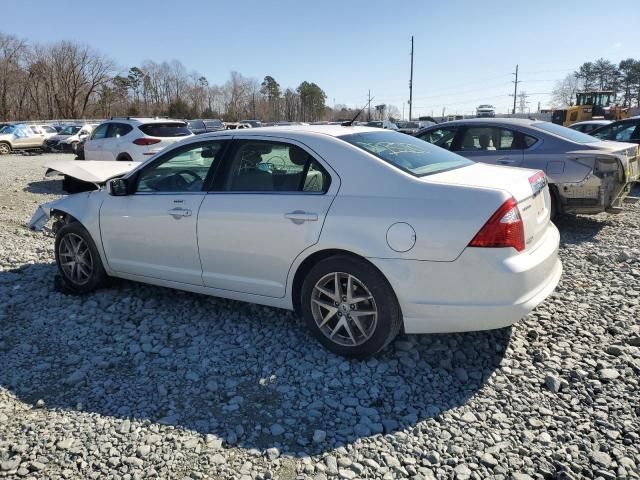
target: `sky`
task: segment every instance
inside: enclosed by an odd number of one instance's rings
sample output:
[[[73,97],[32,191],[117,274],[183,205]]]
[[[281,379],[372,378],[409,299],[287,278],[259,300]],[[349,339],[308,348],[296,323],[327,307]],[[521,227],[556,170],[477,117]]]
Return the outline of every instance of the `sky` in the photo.
[[[39,44],[69,39],[84,43],[111,57],[123,71],[146,60],[161,61],[180,60],[188,70],[200,72],[213,84],[224,84],[232,70],[262,80],[266,74],[274,77],[283,88],[297,86],[304,80],[318,84],[327,94],[327,105],[365,106],[370,90],[373,104],[393,104],[408,117],[410,57],[410,38],[414,36],[413,116],[458,113],[471,114],[480,103],[494,104],[501,114],[513,107],[513,73],[519,64],[519,91],[527,91],[530,110],[550,105],[553,84],[584,62],[603,57],[615,62],[628,57],[640,59],[640,1],[618,0],[612,4],[591,0],[539,0],[535,2],[492,0],[359,1],[312,1],[244,0],[233,2],[198,0],[179,1],[155,0],[109,0],[102,2],[63,0],[46,1],[22,0],[4,3],[2,31]]]

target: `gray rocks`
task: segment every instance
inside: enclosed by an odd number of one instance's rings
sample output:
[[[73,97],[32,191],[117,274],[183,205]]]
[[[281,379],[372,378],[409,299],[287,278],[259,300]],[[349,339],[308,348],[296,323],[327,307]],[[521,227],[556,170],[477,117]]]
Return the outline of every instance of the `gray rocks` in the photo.
[[[544,382],[547,389],[552,392],[555,393],[559,392],[561,388],[561,381],[558,377],[554,375],[549,374],[545,376],[545,380]]]
[[[617,370],[609,368],[606,368],[599,371],[599,375],[601,379],[608,380],[613,380],[617,379],[620,375],[620,374]]]

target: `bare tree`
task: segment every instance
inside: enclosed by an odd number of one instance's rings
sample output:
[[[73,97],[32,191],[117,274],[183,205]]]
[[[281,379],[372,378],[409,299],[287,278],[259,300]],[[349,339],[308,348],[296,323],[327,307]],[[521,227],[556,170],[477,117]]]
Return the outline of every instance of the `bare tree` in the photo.
[[[564,79],[557,82],[552,92],[552,101],[554,107],[564,107],[572,105],[575,102],[576,94],[580,86],[580,81],[575,74],[567,74]]]

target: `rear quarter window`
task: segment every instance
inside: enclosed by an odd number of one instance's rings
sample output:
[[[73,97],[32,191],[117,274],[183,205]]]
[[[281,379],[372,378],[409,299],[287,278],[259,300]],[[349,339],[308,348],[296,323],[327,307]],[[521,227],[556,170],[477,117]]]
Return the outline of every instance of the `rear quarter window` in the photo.
[[[155,123],[142,125],[138,127],[145,135],[156,137],[182,137],[191,135],[191,132],[188,128],[186,123],[172,122],[165,123]]]

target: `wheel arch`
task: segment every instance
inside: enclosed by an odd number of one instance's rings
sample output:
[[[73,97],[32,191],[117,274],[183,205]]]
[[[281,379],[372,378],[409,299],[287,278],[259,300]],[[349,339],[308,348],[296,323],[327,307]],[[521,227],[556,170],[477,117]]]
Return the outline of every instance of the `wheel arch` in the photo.
[[[335,256],[346,256],[364,262],[378,272],[384,278],[395,297],[402,314],[398,297],[386,275],[374,264],[365,257],[354,252],[338,248],[329,248],[313,252],[301,261],[297,267],[291,285],[291,299],[294,311],[299,317],[301,314],[300,295],[305,276],[316,264],[325,259]]]

